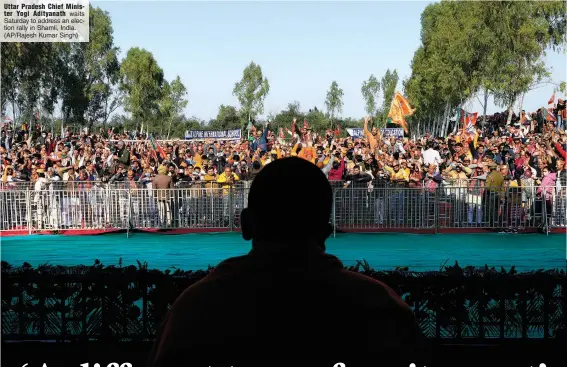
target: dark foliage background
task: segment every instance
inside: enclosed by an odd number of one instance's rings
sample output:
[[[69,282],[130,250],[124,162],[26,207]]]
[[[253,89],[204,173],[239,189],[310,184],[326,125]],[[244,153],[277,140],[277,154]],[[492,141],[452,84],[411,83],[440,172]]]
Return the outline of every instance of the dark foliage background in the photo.
[[[27,264],[16,268],[2,261],[2,336],[4,340],[52,340],[151,341],[159,324],[170,306],[182,291],[207,275],[213,268],[195,271],[169,270],[163,271],[149,269],[146,263],[124,267],[105,266],[98,261],[92,266],[69,267],[45,265],[35,268]],[[375,271],[365,262],[360,262],[349,270],[360,272],[388,284],[414,309],[422,330],[429,339],[564,338],[566,326],[567,288],[567,274],[562,270],[536,271],[518,274],[513,267],[508,271],[503,269],[451,266],[435,272],[413,272],[403,267],[392,271]]]

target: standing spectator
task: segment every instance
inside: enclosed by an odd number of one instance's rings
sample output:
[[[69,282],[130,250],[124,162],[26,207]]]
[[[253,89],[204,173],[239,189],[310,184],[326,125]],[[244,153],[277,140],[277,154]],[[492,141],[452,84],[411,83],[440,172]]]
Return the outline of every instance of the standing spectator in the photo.
[[[156,189],[156,197],[158,201],[158,210],[159,216],[160,226],[171,226],[172,215],[171,211],[170,202],[170,192],[168,189],[174,188],[172,178],[167,175],[167,167],[162,165],[158,167],[158,175],[152,179],[152,186],[155,191]]]
[[[358,165],[353,168],[352,173],[346,176],[346,181],[344,185],[345,188],[349,187],[353,189],[347,192],[348,204],[345,209],[347,209],[349,213],[345,213],[348,219],[350,224],[363,224],[361,223],[353,223],[357,218],[361,219],[365,218],[365,213],[364,208],[366,208],[366,204],[365,200],[367,197],[368,189],[368,185],[373,178],[368,174],[361,171]]]
[[[218,176],[217,181],[222,186],[223,202],[223,215],[225,224],[229,224],[231,212],[229,214],[229,209],[231,198],[232,192],[232,188],[236,181],[240,180],[239,176],[232,172],[231,166],[226,166],[223,173]]]
[[[564,158],[558,158],[556,164],[556,190],[554,194],[554,204],[553,202],[554,214],[553,216],[554,220],[554,225],[559,226],[565,227],[567,223],[567,171],[566,162]]]
[[[497,222],[499,217],[499,213],[502,196],[502,190],[504,182],[504,177],[502,173],[497,170],[498,167],[496,163],[490,163],[489,166],[490,172],[487,176],[483,198],[483,206],[484,204],[483,212],[485,216],[484,221],[486,224],[494,226]]]
[[[555,190],[556,173],[551,172],[549,168],[546,165],[542,170],[542,178],[538,187],[537,192],[539,196],[545,203],[545,210],[548,226],[551,222],[553,205],[552,207],[554,188]]]
[[[523,220],[522,201],[522,183],[521,181],[522,171],[516,171],[513,178],[506,177],[505,183],[506,187],[505,204],[505,218],[508,222],[508,229],[514,231],[522,227]]]
[[[396,188],[392,195],[392,199],[391,212],[394,217],[392,218],[392,222],[396,225],[402,226],[404,223],[404,210],[405,190],[408,184],[409,180],[409,175],[406,170],[400,169],[400,165],[397,161],[393,163],[393,167],[385,166],[386,170],[388,170],[392,184],[392,186]]]
[[[482,222],[482,199],[484,191],[486,176],[483,169],[483,166],[479,164],[472,171],[468,189],[468,194],[466,199],[467,203],[467,222],[470,227],[475,223],[473,219],[476,219],[476,223],[479,227]]]

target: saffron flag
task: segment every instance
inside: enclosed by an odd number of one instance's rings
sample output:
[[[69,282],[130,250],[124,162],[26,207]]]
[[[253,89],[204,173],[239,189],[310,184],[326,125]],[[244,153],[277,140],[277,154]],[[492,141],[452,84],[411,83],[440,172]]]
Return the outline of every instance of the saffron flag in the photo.
[[[554,104],[555,98],[555,91],[554,91],[552,96],[551,97],[548,102],[548,105],[550,105]]]
[[[151,134],[150,136],[150,142],[152,146],[153,150],[158,152],[162,159],[165,159],[166,155],[164,150],[161,147],[155,140]]]
[[[474,114],[468,114],[466,121],[466,123],[464,126],[464,130],[467,136],[468,136],[468,140],[472,140],[476,130],[477,113],[472,113]]]
[[[470,141],[474,139],[474,134],[475,134],[478,115],[478,112],[472,113],[467,112],[463,109],[458,109],[458,121],[462,124],[462,128],[461,135],[464,142]]]
[[[557,119],[554,113],[553,108],[542,108],[543,118],[544,116],[545,121],[550,122],[556,122],[557,120]]]
[[[392,102],[390,110],[388,116],[391,120],[392,123],[402,126],[405,132],[408,133],[408,128],[406,120],[405,122],[405,117],[410,116],[415,112],[415,109],[412,109],[407,99],[402,96],[399,92],[396,92]]]

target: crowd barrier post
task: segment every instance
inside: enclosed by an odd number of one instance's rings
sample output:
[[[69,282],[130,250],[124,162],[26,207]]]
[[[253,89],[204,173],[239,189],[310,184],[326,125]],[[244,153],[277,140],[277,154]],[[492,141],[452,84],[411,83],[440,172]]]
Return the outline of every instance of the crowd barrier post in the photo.
[[[440,203],[439,199],[441,191],[441,190],[438,186],[435,190],[434,203],[434,218],[433,222],[434,229],[434,233],[437,234],[439,233],[439,207]]]
[[[234,232],[235,228],[234,218],[236,211],[234,196],[235,187],[234,186],[230,186],[229,188],[229,192],[228,199],[229,200],[228,205],[227,212],[228,210],[229,227],[231,232]],[[222,191],[220,192],[224,194]],[[224,212],[223,215],[224,217]]]
[[[126,231],[127,237],[128,239],[130,236],[130,229],[132,226],[133,221],[132,214],[132,189],[128,189],[128,214],[127,218],[128,218],[126,225],[127,227]]]
[[[27,188],[26,191],[26,200],[27,220],[28,234],[31,235],[32,233],[32,213],[31,196],[29,188]]]
[[[333,194],[332,211],[332,223],[331,221],[333,228],[333,238],[336,238],[336,193],[337,189],[333,190]]]

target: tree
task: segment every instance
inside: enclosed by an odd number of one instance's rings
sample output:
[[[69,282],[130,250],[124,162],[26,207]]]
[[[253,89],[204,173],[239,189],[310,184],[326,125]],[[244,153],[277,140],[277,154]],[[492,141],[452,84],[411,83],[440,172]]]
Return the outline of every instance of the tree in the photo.
[[[435,134],[442,135],[448,132],[450,112],[479,90],[480,83],[480,69],[489,44],[489,31],[482,23],[481,5],[476,2],[465,3],[455,2],[442,2],[427,6],[421,16],[422,26],[421,38],[422,44],[415,53],[412,62],[412,74],[403,86],[409,100],[416,109],[416,113],[412,119],[427,119],[425,128]]]
[[[0,103],[2,116],[6,114],[7,109],[10,104],[13,104],[12,109],[12,113],[16,113],[15,105],[19,88],[19,80],[17,71],[18,61],[18,56],[17,43],[7,43],[3,42],[0,45],[2,69],[1,70],[1,74]],[[15,121],[16,117],[14,114],[13,118]]]
[[[376,113],[378,94],[380,90],[380,84],[375,76],[372,74],[367,81],[364,81],[361,88],[361,92],[365,101],[365,108],[366,114],[373,117]]]
[[[2,84],[1,101],[3,113],[10,105],[15,122],[33,122],[37,112],[44,109],[50,114],[53,110],[60,92],[60,71],[65,65],[60,62],[59,54],[60,44],[52,43],[16,43],[10,44],[2,43],[2,61],[1,80]]]
[[[165,120],[169,122],[167,132],[167,140],[169,138],[171,131],[173,120],[178,117],[187,106],[188,102],[185,98],[187,91],[179,76],[170,83],[164,81],[162,93],[162,98],[160,102],[160,112]]]
[[[295,101],[293,102],[288,104],[287,108],[290,113],[294,115],[296,115],[300,114],[301,108],[300,103],[299,101]]]
[[[217,116],[215,120],[211,121],[209,128],[216,130],[222,130],[237,129],[241,127],[241,119],[237,110],[234,106],[229,106],[221,105],[218,112]]]
[[[233,95],[236,96],[241,106],[241,111],[243,116],[248,116],[248,121],[263,113],[264,107],[264,101],[269,92],[270,87],[267,78],[263,77],[262,71],[261,67],[253,62],[252,62],[244,69],[242,79],[234,85]]]
[[[65,119],[80,124],[86,123],[89,128],[96,123],[101,121],[104,126],[112,113],[120,106],[122,99],[118,86],[120,75],[120,67],[118,59],[119,48],[114,45],[112,24],[109,14],[99,8],[91,7],[89,13],[89,42],[83,43],[72,43],[64,44],[60,47],[65,66],[62,70],[63,100],[63,108]]]
[[[342,112],[343,103],[342,99],[344,94],[342,89],[339,87],[337,82],[333,81],[327,93],[325,103],[330,119],[331,129],[333,126],[333,120],[336,115]]]
[[[98,121],[102,121],[105,124],[111,113],[119,107],[121,100],[121,96],[116,88],[118,84],[120,75],[120,65],[118,59],[119,49],[113,43],[113,30],[111,20],[108,13],[98,8],[91,7],[89,12],[90,24],[90,37],[88,43],[76,43],[83,47],[85,52],[84,65],[85,72],[84,76],[87,80],[85,93],[88,101],[87,113],[89,126]]]
[[[381,84],[384,98],[383,103],[381,110],[381,116],[380,120],[383,126],[385,126],[387,122],[387,118],[389,111],[395,92],[398,81],[398,75],[396,69],[392,72],[388,69],[384,75],[381,80]]]
[[[159,110],[159,103],[162,97],[164,78],[163,71],[159,66],[151,53],[147,50],[134,47],[129,50],[126,57],[123,61],[120,68],[121,76],[121,89],[125,92],[124,101],[124,106],[126,111],[131,113],[137,125],[149,123]]]
[[[500,47],[487,54],[488,76],[486,83],[494,91],[495,103],[502,107],[506,107],[508,111],[508,125],[511,121],[515,102],[524,94],[549,76],[549,72],[542,59],[548,46],[558,44],[564,39],[564,28],[562,37],[557,35],[550,21],[555,21],[556,17],[551,17],[549,11],[558,10],[535,2],[529,2],[525,4],[517,4],[513,2],[504,2],[499,4],[488,3],[483,5],[486,21],[494,32],[492,42]]]
[[[449,126],[450,111],[463,104],[480,90],[494,94],[496,102],[511,109],[516,99],[524,94],[530,87],[546,79],[547,71],[541,60],[547,48],[560,49],[565,46],[565,2],[441,2],[427,6],[422,15],[421,45],[415,53],[412,63],[412,75],[403,86],[410,101],[417,110],[413,118],[425,120],[428,129],[434,133],[447,133]]]
[[[275,115],[273,119],[270,122],[270,126],[276,131],[282,128],[287,129],[291,127],[292,122],[294,118],[298,121],[301,121],[308,116],[301,111],[300,103],[297,101],[293,101],[295,102],[288,103],[286,108]],[[284,136],[289,137],[287,134]]]

